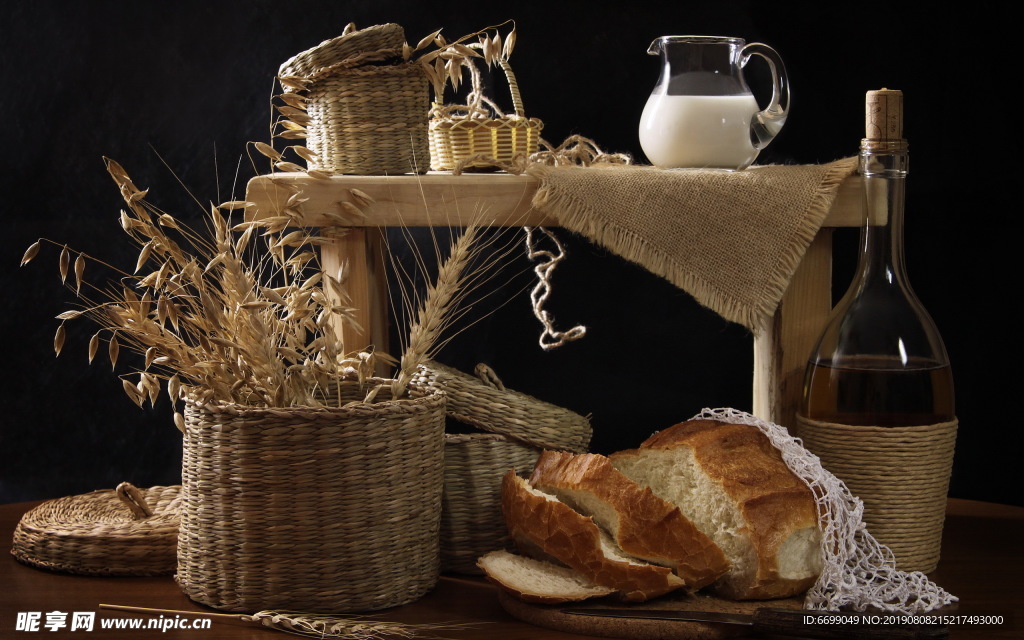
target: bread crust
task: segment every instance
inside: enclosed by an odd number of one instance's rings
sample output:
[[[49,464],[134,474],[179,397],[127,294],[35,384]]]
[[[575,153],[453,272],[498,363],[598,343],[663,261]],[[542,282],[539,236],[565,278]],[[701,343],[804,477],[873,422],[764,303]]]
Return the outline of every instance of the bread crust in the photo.
[[[671,567],[685,583],[688,590],[693,591],[712,583],[729,569],[730,564],[720,548],[685,517],[676,506],[655,495],[649,488],[640,486],[615,469],[606,457],[596,454],[575,454],[555,451],[543,451],[530,478],[531,485],[549,493],[563,491],[586,493],[609,505],[617,513],[616,530],[610,532],[618,545],[625,553],[647,561]],[[572,504],[579,511],[581,506]]]
[[[758,568],[751,581],[746,584],[734,583],[721,585],[718,589],[719,594],[736,599],[771,599],[788,597],[802,593],[812,586],[817,578],[817,573],[797,579],[780,576],[778,557],[783,544],[793,535],[810,528],[818,528],[817,510],[809,490],[801,491],[795,490],[778,492],[748,499],[741,504],[741,511],[752,532],[751,538],[758,557]]]
[[[668,568],[655,565],[620,561],[606,555],[601,546],[601,531],[591,518],[583,516],[564,503],[531,493],[528,482],[511,470],[502,479],[502,507],[510,535],[523,550],[537,546],[541,551],[580,573],[595,584],[616,589],[625,601],[641,602],[685,586],[684,582]]]
[[[721,487],[738,508],[746,524],[747,532],[756,554],[757,564],[755,572],[744,579],[728,574],[715,584],[716,591],[725,596],[736,599],[765,599],[787,597],[801,593],[814,584],[817,574],[799,578],[785,578],[780,575],[778,555],[787,539],[809,529],[817,531],[819,521],[814,496],[805,483],[792,473],[777,450],[760,430],[750,425],[732,424],[709,420],[695,420],[678,424],[653,435],[641,444],[638,450],[620,452],[611,457],[641,455],[645,449],[671,450],[680,447],[689,447],[703,472]]]

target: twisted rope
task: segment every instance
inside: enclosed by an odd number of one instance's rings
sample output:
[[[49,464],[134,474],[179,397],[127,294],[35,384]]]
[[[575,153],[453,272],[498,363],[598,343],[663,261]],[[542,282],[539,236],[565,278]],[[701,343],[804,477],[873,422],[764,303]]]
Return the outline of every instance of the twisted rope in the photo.
[[[566,343],[582,338],[586,332],[586,327],[578,325],[565,332],[555,330],[553,317],[543,308],[552,293],[551,277],[557,265],[565,259],[566,253],[562,244],[548,229],[542,227],[536,228],[555,244],[555,252],[537,248],[533,227],[524,227],[526,234],[527,257],[532,261],[547,260],[537,264],[534,269],[539,280],[531,292],[530,297],[535,317],[541,322],[543,329],[538,342],[543,350],[550,350],[562,346]]]
[[[485,154],[477,154],[462,159],[453,170],[454,175],[460,175],[467,166],[483,161],[511,174],[520,175],[537,166],[589,166],[599,164],[631,164],[631,157],[626,154],[611,154],[603,152],[593,140],[579,135],[574,135],[565,139],[558,147],[554,147],[544,139],[540,141],[544,149],[529,155],[519,154],[512,158],[511,162],[502,161]],[[554,318],[543,308],[553,293],[552,276],[555,269],[567,256],[564,246],[548,228],[536,228],[555,244],[555,251],[538,249],[533,227],[525,227],[527,255],[531,261],[546,260],[537,264],[534,269],[538,280],[530,295],[534,314],[544,327],[538,341],[542,349],[551,350],[584,337],[586,326],[578,325],[567,331],[558,331],[554,326]]]

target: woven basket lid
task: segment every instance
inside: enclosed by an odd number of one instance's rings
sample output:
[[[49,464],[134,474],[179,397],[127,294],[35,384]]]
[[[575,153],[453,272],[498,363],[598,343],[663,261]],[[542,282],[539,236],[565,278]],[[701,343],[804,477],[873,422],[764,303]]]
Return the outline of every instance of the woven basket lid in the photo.
[[[385,50],[401,50],[406,41],[404,30],[399,24],[388,23],[359,30],[346,29],[343,35],[327,40],[312,48],[297,54],[280,66],[279,77],[295,76],[307,78],[326,68],[358,55]]]
[[[35,567],[83,575],[128,576],[170,575],[175,572],[181,486],[157,486],[146,489],[138,489],[128,483],[123,483],[114,490],[104,490],[47,501],[32,509],[23,516],[15,530],[12,553],[19,561]]]
[[[447,412],[449,416],[488,432],[504,435],[536,447],[581,452],[587,451],[592,432],[588,418],[569,410],[513,390],[507,389],[490,368],[482,364],[476,366],[476,378],[440,363],[432,361],[420,368],[415,380],[422,385],[442,389],[448,397]]]

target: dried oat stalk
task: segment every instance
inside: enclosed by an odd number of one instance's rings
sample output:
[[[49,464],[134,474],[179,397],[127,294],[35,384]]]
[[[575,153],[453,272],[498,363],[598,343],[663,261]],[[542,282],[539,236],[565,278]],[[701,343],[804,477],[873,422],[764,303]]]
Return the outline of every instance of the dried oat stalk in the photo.
[[[341,378],[366,377],[384,355],[367,352],[364,345],[344,345],[334,325],[355,322],[343,282],[320,270],[316,249],[324,240],[309,230],[295,227],[297,212],[290,206],[263,220],[231,223],[230,212],[247,207],[245,202],[233,201],[209,208],[208,229],[198,232],[146,202],[147,192],[138,188],[119,164],[107,159],[107,169],[120,190],[126,205],[119,218],[123,231],[140,250],[133,274],[123,271],[80,252],[72,263],[73,250],[60,244],[59,277],[77,294],[79,307],[62,313],[53,346],[59,355],[64,345],[65,323],[85,317],[100,325],[88,346],[91,363],[105,338],[110,364],[116,367],[123,348],[140,355],[142,364],[136,367],[137,383],[122,375],[124,392],[137,404],[154,403],[163,385],[174,402],[188,392],[201,401],[219,401],[277,407],[320,406]],[[86,281],[86,265],[90,261],[114,270],[118,277],[101,286]],[[44,238],[29,247],[21,261],[24,265],[37,255]],[[67,282],[69,271],[74,273],[74,283]]]
[[[450,84],[454,90],[458,90],[464,71],[469,71],[474,86],[468,102],[479,110],[482,96],[480,92],[481,79],[475,62],[482,61],[486,67],[500,66],[509,75],[508,61],[516,42],[516,30],[514,21],[508,20],[498,25],[487,27],[451,42],[446,41],[439,31],[421,40],[414,53],[433,44],[437,48],[419,56],[416,60],[422,67],[425,74],[431,83],[437,108],[443,101],[444,89]],[[511,25],[510,31],[503,36],[500,28]],[[479,111],[480,116],[484,118],[484,111]],[[496,105],[487,101],[496,110]]]

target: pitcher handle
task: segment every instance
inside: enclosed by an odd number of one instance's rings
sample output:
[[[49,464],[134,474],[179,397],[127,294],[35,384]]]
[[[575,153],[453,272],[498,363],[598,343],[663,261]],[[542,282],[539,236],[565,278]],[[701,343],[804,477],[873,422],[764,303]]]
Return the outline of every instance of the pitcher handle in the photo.
[[[789,111],[790,93],[788,79],[783,61],[774,49],[762,43],[748,43],[741,51],[740,67],[745,67],[752,55],[759,55],[767,61],[772,74],[773,90],[771,101],[763,111],[758,112],[751,124],[752,141],[757,149],[761,149],[767,146],[781,130],[786,120]]]

